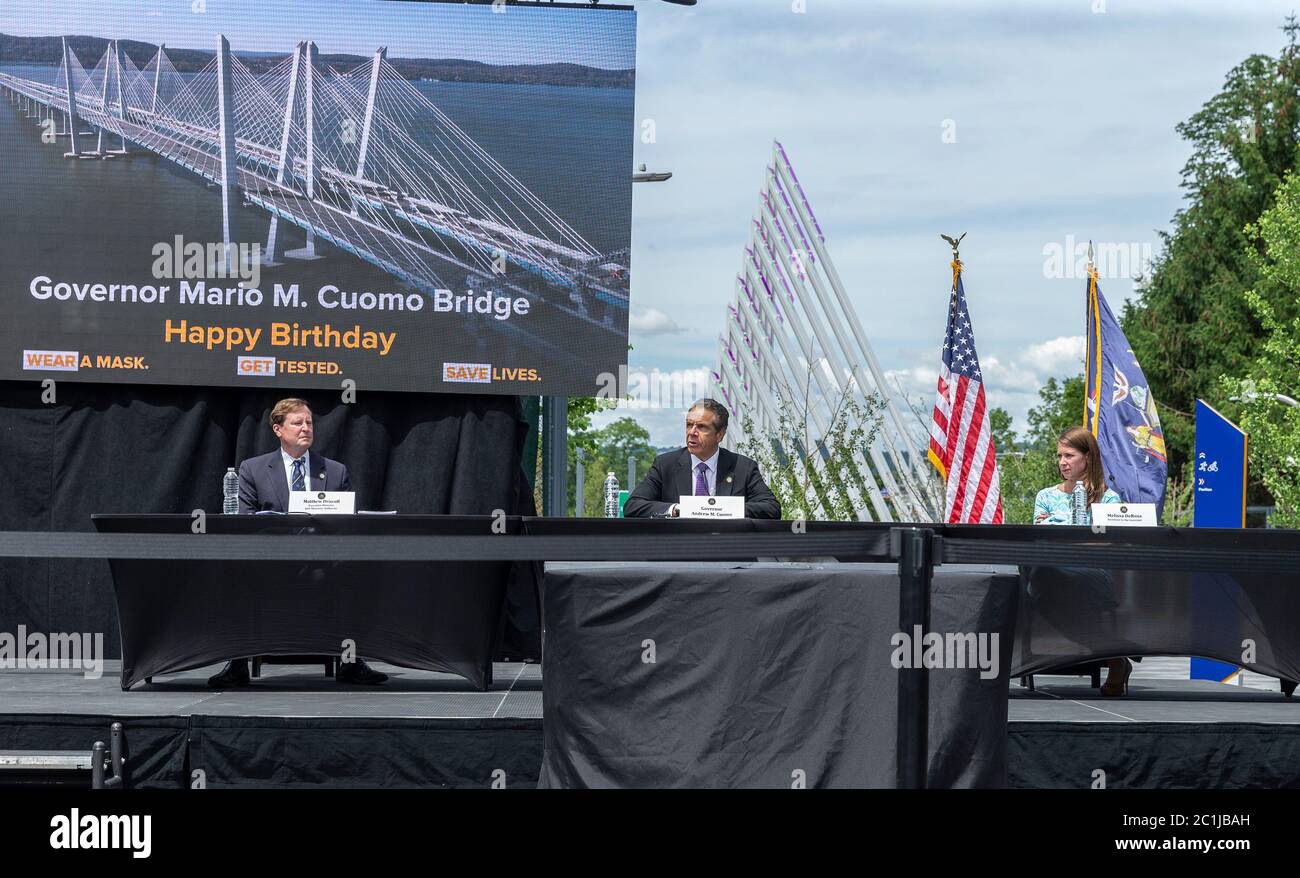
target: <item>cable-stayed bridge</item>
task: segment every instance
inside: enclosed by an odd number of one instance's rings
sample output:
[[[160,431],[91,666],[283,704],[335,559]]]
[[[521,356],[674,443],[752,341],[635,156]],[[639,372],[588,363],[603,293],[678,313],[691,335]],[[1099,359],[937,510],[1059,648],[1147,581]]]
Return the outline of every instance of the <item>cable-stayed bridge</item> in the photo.
[[[221,35],[211,61],[195,73],[178,73],[161,45],[144,68],[137,67],[114,39],[89,71],[63,39],[61,60],[54,83],[0,73],[0,89],[68,145],[67,158],[107,157],[143,149],[192,172],[219,189],[222,206],[221,242],[229,262],[239,251],[232,235],[238,199],[266,210],[271,217],[262,262],[276,265],[278,224],[283,220],[306,231],[306,247],[282,254],[292,258],[315,258],[317,238],[358,256],[427,295],[442,288],[464,293],[444,277],[477,276],[495,287],[544,303],[590,324],[621,333],[618,312],[628,309],[627,250],[601,254],[391,65],[381,47],[370,60],[346,71],[320,64],[315,43],[306,40],[265,72],[252,73]]]

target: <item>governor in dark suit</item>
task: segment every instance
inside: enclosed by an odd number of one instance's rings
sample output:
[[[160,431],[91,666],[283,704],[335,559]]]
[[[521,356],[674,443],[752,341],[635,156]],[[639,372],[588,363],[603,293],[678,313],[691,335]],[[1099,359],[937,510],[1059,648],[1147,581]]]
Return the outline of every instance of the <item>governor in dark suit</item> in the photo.
[[[658,456],[646,476],[630,494],[624,506],[624,517],[677,517],[680,496],[740,496],[744,498],[745,517],[759,519],[780,519],[780,503],[763,480],[755,460],[719,447],[728,427],[729,413],[725,406],[713,399],[701,399],[690,408],[686,420],[686,447]]]
[[[270,414],[270,425],[281,446],[275,451],[243,461],[239,468],[239,508],[241,513],[272,512],[288,513],[290,491],[351,491],[346,466],[309,451],[314,439],[314,427],[311,409],[303,399],[289,398],[278,401]],[[376,684],[387,680],[387,675],[372,669],[358,658],[353,662],[340,662],[336,678],[340,682]],[[250,677],[246,659],[238,659],[227,664],[223,670],[209,679],[208,684],[215,689],[249,685]]]

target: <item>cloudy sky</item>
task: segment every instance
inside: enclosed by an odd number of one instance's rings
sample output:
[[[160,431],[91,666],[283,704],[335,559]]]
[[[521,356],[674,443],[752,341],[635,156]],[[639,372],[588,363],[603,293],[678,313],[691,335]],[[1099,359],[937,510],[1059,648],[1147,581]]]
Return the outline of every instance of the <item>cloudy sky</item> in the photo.
[[[311,22],[310,36],[324,53],[353,53],[368,57],[380,43],[387,46],[390,58],[462,58],[498,64],[531,63],[576,63],[621,70],[634,65],[629,37],[634,17],[624,13],[581,9],[516,9],[509,15],[495,14],[491,6],[442,3],[407,3],[384,0],[92,0],[39,0],[34,15],[31,0],[0,0],[0,32],[23,36],[88,35],[166,44],[171,48],[212,49],[216,34],[226,34],[236,51],[284,52],[303,37],[303,22]]]
[[[1190,151],[1173,129],[1220,89],[1228,70],[1252,53],[1276,54],[1285,41],[1280,26],[1293,5],[1259,0],[1248,3],[1063,0],[1036,2],[866,2],[854,0],[702,0],[694,9],[645,0],[639,2],[637,118],[653,121],[654,143],[636,142],[635,162],[673,172],[672,181],[634,186],[631,370],[699,374],[717,362],[717,341],[775,137],[785,145],[826,235],[827,245],[882,364],[931,405],[950,282],[949,251],[938,233],[969,233],[962,247],[966,289],[991,403],[1009,409],[1019,429],[1046,378],[1081,372],[1084,281],[1069,271],[1047,277],[1045,249],[1091,238],[1152,253],[1181,203],[1180,171]],[[682,443],[680,409],[634,411],[659,445]],[[1132,279],[1107,277],[1101,286],[1116,311],[1133,293]]]

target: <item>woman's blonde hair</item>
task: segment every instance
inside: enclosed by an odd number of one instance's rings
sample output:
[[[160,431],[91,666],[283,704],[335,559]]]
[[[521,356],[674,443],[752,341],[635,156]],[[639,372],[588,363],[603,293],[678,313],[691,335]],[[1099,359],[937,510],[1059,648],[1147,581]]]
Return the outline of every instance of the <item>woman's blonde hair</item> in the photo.
[[[1083,480],[1086,488],[1090,504],[1100,502],[1106,488],[1099,444],[1087,427],[1075,426],[1064,431],[1058,438],[1058,445],[1065,445],[1083,454],[1086,462],[1086,469]]]

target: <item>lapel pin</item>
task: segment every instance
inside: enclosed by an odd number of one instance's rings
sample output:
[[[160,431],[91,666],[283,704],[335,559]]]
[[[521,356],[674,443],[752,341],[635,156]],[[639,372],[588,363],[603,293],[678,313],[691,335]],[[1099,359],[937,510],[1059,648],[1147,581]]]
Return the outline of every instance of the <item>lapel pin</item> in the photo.
[[[733,479],[731,475],[730,475],[726,477],[725,482],[729,484],[732,483]]]

